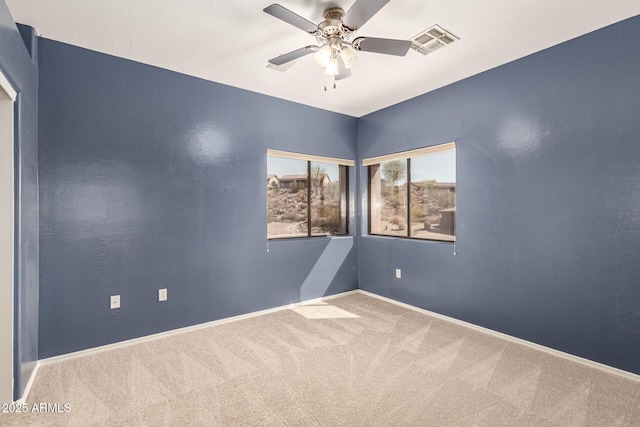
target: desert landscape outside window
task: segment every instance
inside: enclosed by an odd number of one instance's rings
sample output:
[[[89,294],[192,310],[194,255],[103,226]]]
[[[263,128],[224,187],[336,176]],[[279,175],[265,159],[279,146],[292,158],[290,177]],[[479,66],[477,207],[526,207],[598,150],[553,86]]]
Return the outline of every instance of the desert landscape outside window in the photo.
[[[268,150],[267,159],[267,235],[269,239],[342,235],[348,234],[348,164],[353,161],[312,156]]]
[[[369,234],[428,240],[455,241],[456,237],[455,223],[456,215],[456,157],[455,142],[364,160],[363,165],[368,166],[369,180]]]
[[[407,183],[407,159],[393,160],[369,166],[370,182],[370,200],[371,204],[370,233],[375,234],[404,237],[408,236],[407,218],[408,204],[406,187]]]

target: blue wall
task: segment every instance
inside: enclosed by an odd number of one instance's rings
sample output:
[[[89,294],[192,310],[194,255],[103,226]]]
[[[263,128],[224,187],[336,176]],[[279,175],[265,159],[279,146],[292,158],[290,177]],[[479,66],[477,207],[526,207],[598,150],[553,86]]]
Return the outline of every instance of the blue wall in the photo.
[[[4,1],[0,0],[0,68],[18,94],[15,110],[15,127],[16,141],[14,149],[15,157],[16,207],[15,256],[14,325],[15,329],[14,338],[14,395],[16,399],[21,396],[38,358],[38,283],[39,279],[38,260],[39,255],[38,238],[38,147],[37,114],[38,103],[37,94],[38,77],[36,60],[37,54],[37,43],[32,29],[26,27],[20,28],[25,38],[24,42],[13,20]],[[29,53],[25,45],[25,41],[29,43]]]
[[[357,119],[327,112],[55,42],[40,39],[40,227],[41,267],[39,355],[43,358],[239,314],[355,289],[357,285],[357,255],[353,237],[292,240],[266,243],[266,148],[355,159]],[[121,294],[121,310],[109,310],[109,295]],[[158,288],[168,288],[168,302],[157,302]],[[355,212],[350,223],[355,230]]]
[[[358,154],[360,158],[453,141],[457,141],[457,256],[451,244],[366,236],[366,206],[363,202],[359,256],[359,286],[363,289],[640,374],[640,54],[640,17],[636,17],[359,119]],[[366,203],[366,170],[360,172],[361,196]],[[393,279],[394,268],[403,268],[403,279]]]

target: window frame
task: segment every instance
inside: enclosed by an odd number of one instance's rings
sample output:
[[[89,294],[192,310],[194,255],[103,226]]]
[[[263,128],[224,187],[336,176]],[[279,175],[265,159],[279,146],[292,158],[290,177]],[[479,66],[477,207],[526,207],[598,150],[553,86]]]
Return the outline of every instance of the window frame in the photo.
[[[288,159],[306,161],[307,163],[306,171],[307,175],[307,231],[306,235],[280,236],[269,236],[268,226],[269,222],[268,214],[269,204],[268,195],[266,204],[267,210],[267,241],[294,239],[327,238],[350,236],[350,230],[349,223],[350,215],[349,192],[349,167],[355,166],[355,160],[315,155],[284,151],[272,149],[267,149],[267,157],[276,157]],[[338,165],[340,188],[339,207],[344,206],[344,233],[336,234],[313,234],[311,220],[312,210],[311,201],[312,203],[311,167],[312,163],[325,163]]]
[[[411,158],[449,151],[455,151],[456,171],[456,184],[457,182],[457,150],[456,141],[449,142],[412,150],[403,151],[385,155],[362,159],[362,166],[367,168],[367,231],[368,235],[373,236],[435,242],[450,243],[455,244],[457,240],[457,235],[455,222],[453,228],[453,240],[411,237]],[[397,160],[401,160],[406,162],[406,210],[405,219],[407,224],[406,229],[406,236],[374,233],[371,231],[372,207],[372,171],[371,167],[377,165],[381,168],[383,163]],[[456,199],[456,208],[457,206],[457,197]]]

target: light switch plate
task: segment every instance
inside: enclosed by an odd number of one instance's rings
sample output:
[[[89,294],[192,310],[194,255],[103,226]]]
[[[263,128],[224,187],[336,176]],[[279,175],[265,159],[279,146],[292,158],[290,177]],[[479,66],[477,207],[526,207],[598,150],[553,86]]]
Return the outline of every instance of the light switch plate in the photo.
[[[158,294],[158,300],[161,301],[166,301],[167,299],[167,289],[165,288],[163,289],[159,289]]]
[[[402,269],[396,269],[395,274],[396,278],[399,279],[402,277],[401,270]]]

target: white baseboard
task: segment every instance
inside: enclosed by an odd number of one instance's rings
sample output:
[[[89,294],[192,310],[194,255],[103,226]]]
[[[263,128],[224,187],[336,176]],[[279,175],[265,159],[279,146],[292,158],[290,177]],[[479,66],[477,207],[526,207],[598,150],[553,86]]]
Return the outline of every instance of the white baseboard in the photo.
[[[604,364],[551,348],[515,337],[480,326],[414,306],[366,291],[359,289],[355,292],[379,299],[399,306],[416,311],[447,321],[488,334],[541,351],[551,355],[559,357],[597,369],[601,370],[607,373],[617,375],[633,381],[640,382],[640,375]]]
[[[300,302],[230,317],[186,327],[163,332],[101,346],[39,360],[39,365],[43,366],[93,354],[141,343],[168,337],[179,334],[245,319],[251,318],[300,306],[307,305],[329,300],[358,292],[357,290],[342,293]]]

